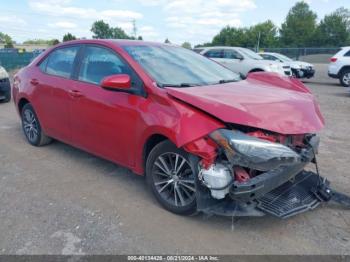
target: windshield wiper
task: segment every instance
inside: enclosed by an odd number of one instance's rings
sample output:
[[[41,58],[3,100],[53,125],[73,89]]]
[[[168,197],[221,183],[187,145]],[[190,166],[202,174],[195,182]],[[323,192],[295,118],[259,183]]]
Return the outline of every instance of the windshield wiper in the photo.
[[[158,86],[162,88],[165,87],[177,87],[181,88],[182,87],[190,87],[199,86],[198,84],[182,83],[180,84],[158,84]]]

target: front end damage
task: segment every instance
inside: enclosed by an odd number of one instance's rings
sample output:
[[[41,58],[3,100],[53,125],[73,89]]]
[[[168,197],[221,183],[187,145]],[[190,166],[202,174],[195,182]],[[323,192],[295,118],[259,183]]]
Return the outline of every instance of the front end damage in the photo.
[[[261,216],[268,214],[282,218],[286,218],[315,208],[323,201],[327,201],[331,193],[328,182],[315,173],[304,171],[305,167],[311,163],[317,164],[315,157],[319,144],[319,137],[313,134],[301,135],[284,135],[258,130],[244,130],[232,129],[218,129],[206,137],[183,146],[185,150],[193,154],[193,170],[197,171],[196,180],[197,210],[209,214],[214,214],[228,216]]]

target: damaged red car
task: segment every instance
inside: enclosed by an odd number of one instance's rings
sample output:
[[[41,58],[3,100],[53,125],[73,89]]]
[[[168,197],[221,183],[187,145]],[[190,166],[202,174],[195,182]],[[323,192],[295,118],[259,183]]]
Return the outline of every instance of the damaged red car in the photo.
[[[316,162],[319,140],[317,134],[325,124],[318,105],[310,91],[298,80],[271,73],[252,73],[245,79],[213,61],[186,49],[171,45],[139,41],[105,40],[79,40],[58,45],[43,53],[15,76],[13,87],[14,102],[21,118],[24,133],[29,143],[35,146],[43,146],[56,139],[131,169],[137,174],[145,175],[150,188],[163,207],[177,214],[191,214],[198,212],[231,216],[259,216],[269,214],[284,218],[316,207],[322,201],[313,190],[322,182],[317,174],[304,171],[305,166]]]

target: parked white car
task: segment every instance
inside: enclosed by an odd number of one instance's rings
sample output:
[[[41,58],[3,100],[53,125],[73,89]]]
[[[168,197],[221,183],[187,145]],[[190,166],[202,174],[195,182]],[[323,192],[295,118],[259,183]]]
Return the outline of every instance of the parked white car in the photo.
[[[235,72],[240,74],[246,77],[248,73],[261,71],[271,72],[275,72],[283,75],[291,75],[290,66],[278,62],[265,60],[260,56],[256,53],[249,49],[244,48],[240,47],[220,47],[218,46],[214,47],[197,48],[193,50],[221,64]]]
[[[7,72],[1,65],[0,67],[0,102],[9,102],[11,99],[11,87],[8,73]]]
[[[328,74],[330,77],[339,79],[341,84],[345,87],[349,87],[350,85],[350,46],[346,47],[344,47],[335,55],[330,59],[330,63],[328,69]]]
[[[267,60],[275,61],[283,63],[289,65],[291,68],[292,73],[294,77],[299,78],[312,78],[315,74],[315,70],[313,65],[309,63],[301,61],[297,61],[290,58],[284,55],[278,53],[264,52],[258,54]]]

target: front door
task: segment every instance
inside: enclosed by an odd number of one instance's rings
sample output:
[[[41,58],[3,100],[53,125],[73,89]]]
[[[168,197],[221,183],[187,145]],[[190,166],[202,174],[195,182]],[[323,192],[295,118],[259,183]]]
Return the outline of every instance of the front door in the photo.
[[[138,110],[140,104],[145,102],[145,98],[141,95],[132,94],[124,92],[118,92],[104,89],[100,85],[101,81],[107,76],[118,74],[129,74],[132,80],[132,90],[138,90],[143,89],[143,84],[141,80],[138,76],[124,60],[113,50],[101,46],[91,45],[86,45],[81,58],[80,68],[77,73],[74,89],[76,96],[71,105],[71,123],[73,140],[76,146],[108,159],[122,164],[128,166],[133,166],[132,160],[135,158],[133,154],[136,143],[135,134],[140,124],[140,114]]]

